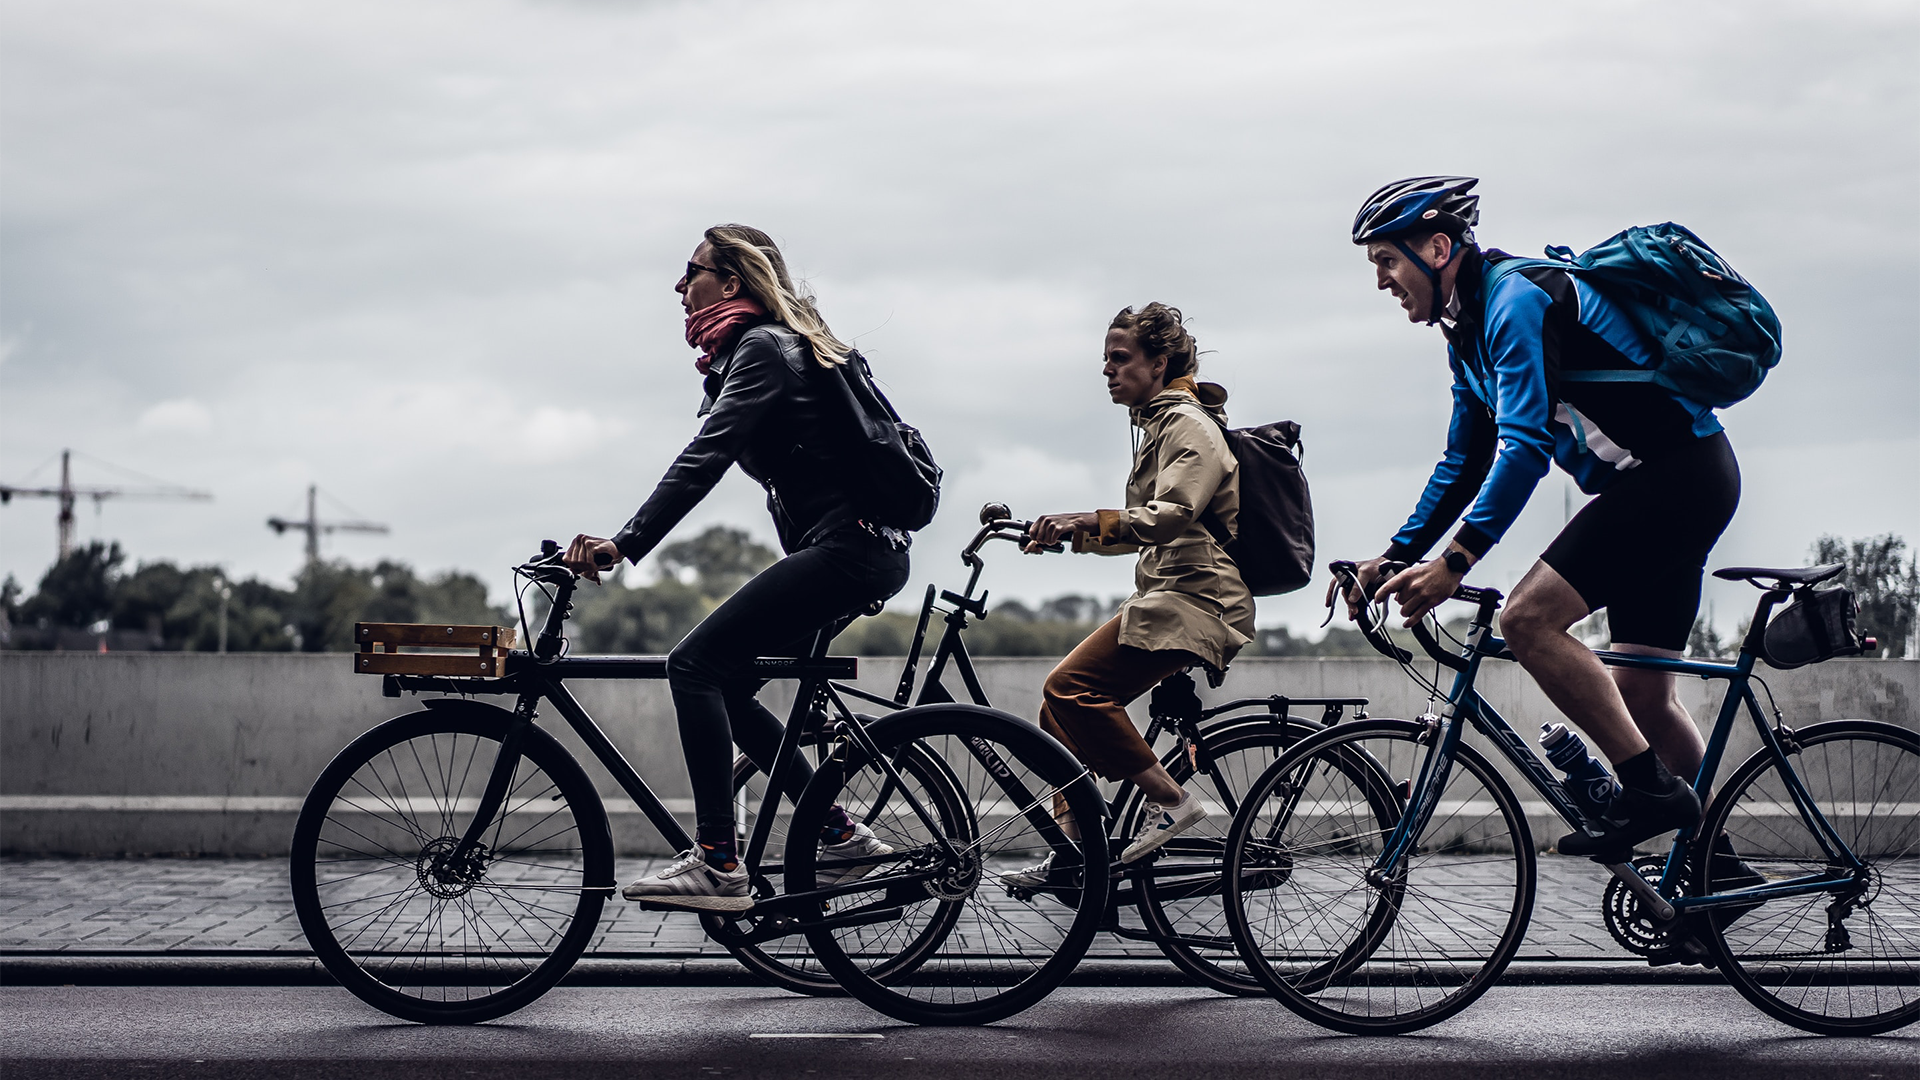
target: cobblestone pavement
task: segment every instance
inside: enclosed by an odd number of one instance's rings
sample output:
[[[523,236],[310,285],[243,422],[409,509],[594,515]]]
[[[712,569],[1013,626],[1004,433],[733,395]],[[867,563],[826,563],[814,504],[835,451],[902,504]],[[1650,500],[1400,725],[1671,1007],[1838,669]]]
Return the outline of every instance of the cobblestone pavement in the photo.
[[[0,954],[202,955],[301,956],[309,952],[289,898],[286,862],[278,859],[64,859],[8,857],[0,860]],[[1599,898],[1607,876],[1601,868],[1584,860],[1542,856],[1539,861],[1539,887],[1529,931],[1519,957],[1534,960],[1625,960],[1633,958],[1613,941],[1600,921]],[[646,911],[616,899],[610,903],[588,956],[681,958],[725,956],[724,950],[704,936],[697,918]],[[1101,935],[1088,955],[1109,958],[1159,956],[1154,944]],[[660,861],[628,859],[620,863],[622,881],[639,875]]]

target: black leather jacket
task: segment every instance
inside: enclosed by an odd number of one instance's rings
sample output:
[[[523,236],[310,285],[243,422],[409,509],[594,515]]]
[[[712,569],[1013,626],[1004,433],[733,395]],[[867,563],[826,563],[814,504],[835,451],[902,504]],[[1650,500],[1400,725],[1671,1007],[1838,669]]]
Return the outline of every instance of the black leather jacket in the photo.
[[[783,549],[790,554],[861,518],[853,479],[857,471],[847,442],[853,424],[842,388],[830,381],[843,378],[838,371],[820,367],[805,339],[782,325],[767,323],[743,331],[730,352],[717,354],[705,379],[704,427],[669,468],[655,490],[626,525],[611,538],[628,561],[640,561],[708,493],[734,463],[764,487]]]

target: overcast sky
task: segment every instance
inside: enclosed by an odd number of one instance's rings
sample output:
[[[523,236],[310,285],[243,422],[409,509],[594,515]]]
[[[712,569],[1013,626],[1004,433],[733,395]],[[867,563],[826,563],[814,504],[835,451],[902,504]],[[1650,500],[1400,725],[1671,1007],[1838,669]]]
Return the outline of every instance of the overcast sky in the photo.
[[[332,537],[328,556],[478,571],[503,598],[510,566],[545,538],[616,529],[695,430],[699,388],[672,286],[704,226],[740,220],[773,233],[841,336],[856,341],[949,471],[941,518],[919,538],[906,603],[928,582],[959,583],[957,553],[983,500],[1006,500],[1020,516],[1115,505],[1124,484],[1129,433],[1097,370],[1104,325],[1120,306],[1158,299],[1184,308],[1237,423],[1296,418],[1305,430],[1323,558],[1376,554],[1406,515],[1445,438],[1448,378],[1438,331],[1407,324],[1346,237],[1356,204],[1380,182],[1415,173],[1482,176],[1482,242],[1529,255],[1551,242],[1585,247],[1628,225],[1677,219],[1706,237],[1770,298],[1784,321],[1786,358],[1755,398],[1723,413],[1745,473],[1744,502],[1712,563],[1800,564],[1817,534],[1920,533],[1920,9],[1911,3],[1019,3],[157,2],[0,1],[0,480],[53,482],[60,448],[80,450],[79,483],[129,483],[96,461],[216,493],[213,503],[82,503],[79,536],[119,539],[136,559],[215,564],[284,582],[300,564],[300,540],[267,530],[268,515],[297,516],[309,481],[336,499],[322,513],[390,522],[392,535]],[[992,560],[985,584],[1001,596],[1127,592],[1130,560],[1011,557]],[[1474,581],[1507,586],[1532,562],[1578,498],[1556,471]],[[54,557],[54,505],[20,499],[0,510],[0,569],[35,585]],[[725,521],[773,539],[758,488],[735,472],[678,533]],[[1317,623],[1317,589],[1260,604],[1263,625]],[[1750,594],[1729,585],[1708,593],[1723,626],[1750,611]]]

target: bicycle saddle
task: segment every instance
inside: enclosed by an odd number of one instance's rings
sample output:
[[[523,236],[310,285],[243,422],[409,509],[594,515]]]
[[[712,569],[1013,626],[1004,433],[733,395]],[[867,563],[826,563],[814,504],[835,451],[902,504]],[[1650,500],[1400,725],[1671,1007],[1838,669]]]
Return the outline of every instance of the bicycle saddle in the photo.
[[[1845,564],[1829,564],[1820,566],[1796,568],[1731,567],[1714,571],[1714,577],[1726,580],[1744,580],[1758,585],[1758,579],[1768,579],[1782,584],[1794,586],[1811,586],[1835,577],[1845,570]]]

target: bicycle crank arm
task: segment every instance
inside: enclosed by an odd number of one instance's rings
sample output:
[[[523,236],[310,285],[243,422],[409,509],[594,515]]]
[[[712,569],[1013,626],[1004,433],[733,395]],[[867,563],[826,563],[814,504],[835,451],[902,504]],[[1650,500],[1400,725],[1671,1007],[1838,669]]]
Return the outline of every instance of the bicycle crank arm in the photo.
[[[1660,922],[1668,922],[1676,918],[1676,911],[1672,904],[1658,892],[1656,888],[1636,871],[1628,862],[1605,864],[1610,873],[1616,878],[1646,906],[1649,915]]]

